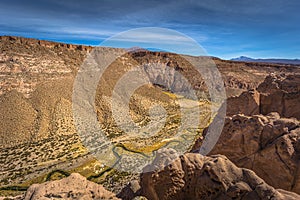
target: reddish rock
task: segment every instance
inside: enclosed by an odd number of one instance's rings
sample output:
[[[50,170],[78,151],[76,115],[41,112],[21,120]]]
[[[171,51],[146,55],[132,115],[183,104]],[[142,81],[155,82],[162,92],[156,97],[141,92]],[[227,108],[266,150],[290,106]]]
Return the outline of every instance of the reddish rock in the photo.
[[[92,199],[110,199],[115,200],[119,199],[112,193],[108,191],[100,185],[89,181],[84,177],[79,174],[75,173],[69,176],[69,177],[56,181],[47,182],[42,184],[35,184],[30,187],[27,191],[25,196],[25,200],[39,200],[62,199],[71,200],[74,199],[83,199],[87,200]]]
[[[261,94],[260,103],[260,114],[267,114],[271,112],[278,112],[281,116],[286,117],[295,117],[300,120],[300,106],[299,102],[300,96],[300,77],[299,73],[294,75],[284,76],[279,76],[271,75],[267,77],[263,83],[258,86],[257,91]]]
[[[250,115],[259,114],[260,94],[255,90],[250,90],[252,91],[247,91],[242,93],[240,96],[236,97],[231,97],[227,99],[227,115],[231,116],[232,115],[237,114],[241,114],[242,113],[246,115]]]
[[[224,127],[218,142],[217,143],[209,154],[211,155],[218,154],[222,154],[226,156],[238,166],[247,168],[254,171],[269,184],[276,188],[280,188],[300,193],[300,175],[299,171],[300,157],[300,134],[299,121],[295,119],[280,118],[279,113],[271,113],[269,116],[257,115],[251,117],[242,115],[234,115],[236,116],[226,118]],[[195,145],[194,150],[200,147],[202,139],[199,139]],[[204,132],[204,138],[206,133],[207,128]]]
[[[151,200],[165,200],[170,199],[174,200],[181,199],[250,199],[299,199],[300,195],[282,190],[277,190],[267,184],[252,171],[247,169],[237,167],[228,159],[224,156],[219,155],[208,157],[193,153],[188,153],[177,158],[169,166],[160,165],[169,158],[159,156],[155,159],[152,165],[146,166],[155,170],[141,175],[141,194]]]
[[[238,97],[232,97],[228,98],[227,103],[227,115],[231,116],[235,114],[243,114],[248,115],[261,114],[266,115],[272,112],[277,112],[283,117],[294,117],[300,120],[300,106],[299,102],[300,96],[300,76],[299,74],[284,76],[286,75],[271,75],[267,76],[265,80],[260,84],[256,90],[252,90],[244,92]]]

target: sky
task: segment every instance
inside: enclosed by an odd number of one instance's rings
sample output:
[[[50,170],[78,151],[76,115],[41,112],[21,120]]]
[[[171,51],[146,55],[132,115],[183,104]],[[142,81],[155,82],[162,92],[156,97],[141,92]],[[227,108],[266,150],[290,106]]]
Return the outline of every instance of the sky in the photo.
[[[294,0],[179,0],[169,1],[157,0],[54,0],[0,0],[0,35],[12,35],[70,43],[90,45],[98,45],[110,38],[125,31],[147,27],[155,27],[169,29],[180,32],[174,36],[170,36],[168,31],[156,31],[145,34],[135,31],[135,37],[126,38],[127,43],[131,38],[135,42],[149,36],[154,40],[157,39],[161,45],[169,45],[160,43],[171,37],[170,43],[174,43],[174,39],[182,43],[186,41],[185,36],[194,39],[209,55],[227,59],[242,56],[247,56],[255,58],[287,58],[291,59],[300,58],[300,0]],[[114,43],[117,47],[119,43]]]

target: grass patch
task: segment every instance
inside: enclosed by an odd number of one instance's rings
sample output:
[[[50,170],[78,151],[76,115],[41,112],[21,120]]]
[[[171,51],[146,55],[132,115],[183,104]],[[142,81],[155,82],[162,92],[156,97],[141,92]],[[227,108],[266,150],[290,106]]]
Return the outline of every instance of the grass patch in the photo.
[[[118,144],[118,145],[127,151],[135,153],[138,153],[143,154],[147,156],[146,154],[152,153],[152,152],[157,150],[164,146],[165,144],[166,146],[167,141],[165,142],[157,142],[151,145],[147,146],[140,147],[136,146],[135,147],[132,143]]]
[[[177,95],[173,93],[165,91],[163,91],[163,93],[170,97],[172,99],[176,99],[177,97]]]

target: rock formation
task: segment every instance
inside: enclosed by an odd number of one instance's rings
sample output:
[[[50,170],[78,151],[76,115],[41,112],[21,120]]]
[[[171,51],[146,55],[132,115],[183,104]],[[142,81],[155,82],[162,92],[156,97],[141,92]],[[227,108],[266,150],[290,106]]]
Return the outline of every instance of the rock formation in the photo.
[[[33,39],[20,37],[12,36],[0,36],[0,42],[7,41],[12,43],[16,43],[26,45],[38,45],[43,47],[52,48],[57,48],[61,47],[66,48],[72,50],[74,50],[87,51],[87,52],[92,50],[92,47],[90,46],[77,45],[61,43],[48,41],[42,40]]]
[[[283,74],[279,75],[271,74],[256,88],[258,89],[243,92],[240,96],[236,97],[232,97],[228,98],[227,103],[227,114],[230,116],[236,114],[243,114],[248,115],[261,114],[265,115],[271,112],[277,112],[283,117],[294,117],[300,120],[300,107],[299,103],[300,95],[300,74],[288,75]]]
[[[299,102],[300,96],[300,75],[296,73],[292,75],[287,75],[283,74],[279,75],[271,74],[254,90],[244,92],[238,97],[232,97],[227,100],[227,114],[232,117],[227,118],[221,135],[218,142],[210,153],[210,155],[217,154],[221,154],[225,155],[238,166],[248,168],[253,170],[269,184],[277,188],[281,188],[300,193],[300,175],[299,171],[300,155],[300,130],[299,126],[300,110],[300,106]],[[202,137],[195,144],[194,149],[199,148],[203,139],[206,136],[207,128]]]
[[[42,184],[35,184],[30,187],[27,191],[25,196],[25,200],[38,200],[67,199],[65,200],[78,199],[86,200],[93,199],[110,199],[115,200],[119,199],[112,193],[103,188],[102,186],[92,182],[88,181],[87,179],[76,173],[72,173],[69,177],[56,181],[46,182]]]
[[[254,171],[269,184],[276,188],[280,188],[300,193],[300,175],[299,171],[300,157],[300,132],[299,121],[295,119],[281,118],[278,113],[271,113],[266,116],[260,115],[248,116],[240,115],[236,115],[226,118],[224,127],[218,142],[217,143],[209,154],[211,155],[218,154],[222,154],[226,156],[238,166],[250,169]],[[201,138],[194,147],[196,150],[201,144]],[[205,138],[207,128],[204,132],[204,136]]]
[[[170,199],[174,200],[181,199],[254,199],[299,199],[300,196],[294,193],[283,190],[277,190],[267,184],[252,171],[244,168],[239,168],[224,156],[218,155],[207,157],[200,155],[200,154],[188,153],[176,159],[169,165],[165,167],[164,162],[170,158],[168,156],[164,157],[159,155],[152,165],[146,166],[155,170],[141,175],[141,194],[151,200],[165,200]]]
[[[267,114],[271,112],[277,112],[283,117],[295,117],[298,119],[300,119],[300,74],[294,74],[296,75],[280,76],[272,75],[267,77],[263,83],[259,85],[257,89],[260,94],[260,114]]]
[[[249,90],[251,91],[246,91],[241,94],[240,96],[230,97],[227,101],[227,115],[231,116],[232,115],[239,113],[244,113],[242,114],[248,115],[259,114],[260,110],[259,111],[260,97],[260,93],[255,90]]]

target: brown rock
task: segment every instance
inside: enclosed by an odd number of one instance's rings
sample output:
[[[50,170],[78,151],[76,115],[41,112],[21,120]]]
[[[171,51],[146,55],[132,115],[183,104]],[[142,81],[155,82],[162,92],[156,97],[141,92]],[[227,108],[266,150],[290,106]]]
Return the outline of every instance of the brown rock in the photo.
[[[140,195],[141,189],[140,184],[138,180],[134,180],[132,181],[123,188],[119,194],[117,194],[117,198],[118,197],[124,200],[131,200],[135,198],[138,199],[136,198]]]
[[[193,153],[188,153],[177,158],[169,165],[165,167],[156,163],[165,163],[160,159],[168,159],[168,157],[157,156],[160,161],[155,160],[151,166],[146,166],[155,169],[153,172],[145,173],[141,176],[141,181],[142,195],[154,200],[159,199],[161,200],[170,199],[174,200],[179,199],[258,199],[298,199],[300,198],[297,194],[275,189],[267,184],[252,171],[247,169],[237,167],[228,159],[224,156],[219,155],[208,157]]]
[[[284,76],[278,76],[272,75],[268,76],[265,80],[257,89],[261,93],[260,104],[260,114],[267,114],[271,112],[278,112],[281,116],[286,117],[295,117],[300,120],[300,106],[299,102],[300,96],[300,77],[299,73],[294,75]]]
[[[231,97],[227,99],[227,110],[228,108],[227,115],[229,115],[230,116],[236,114],[241,114],[250,115],[259,114],[259,108],[260,98],[260,94],[255,90],[250,90],[252,91],[247,91],[242,93],[240,96],[236,97]]]
[[[47,182],[42,184],[35,184],[30,187],[27,191],[25,196],[25,200],[36,200],[59,199],[68,199],[66,200],[77,199],[85,200],[92,199],[118,199],[114,194],[104,189],[101,185],[88,181],[87,179],[76,173],[72,173],[69,177],[56,181]]]
[[[300,176],[299,172],[300,154],[300,134],[299,121],[295,119],[280,118],[279,113],[272,113],[267,116],[257,115],[251,117],[242,115],[234,115],[236,116],[226,118],[224,127],[218,142],[217,143],[209,154],[222,154],[226,156],[238,166],[248,168],[254,171],[269,184],[276,188],[280,188],[300,193]],[[199,148],[202,141],[198,141],[194,148],[195,149]],[[206,130],[204,132],[204,136],[205,138]]]
[[[299,102],[300,96],[300,74],[288,75],[276,75],[272,74],[272,75],[267,76],[265,80],[260,84],[256,90],[252,90],[243,92],[240,96],[236,97],[232,97],[228,98],[227,103],[227,115],[231,116],[235,114],[243,114],[247,115],[262,114],[266,115],[272,112],[278,112],[281,116],[286,117],[295,117],[300,120],[300,106]]]

